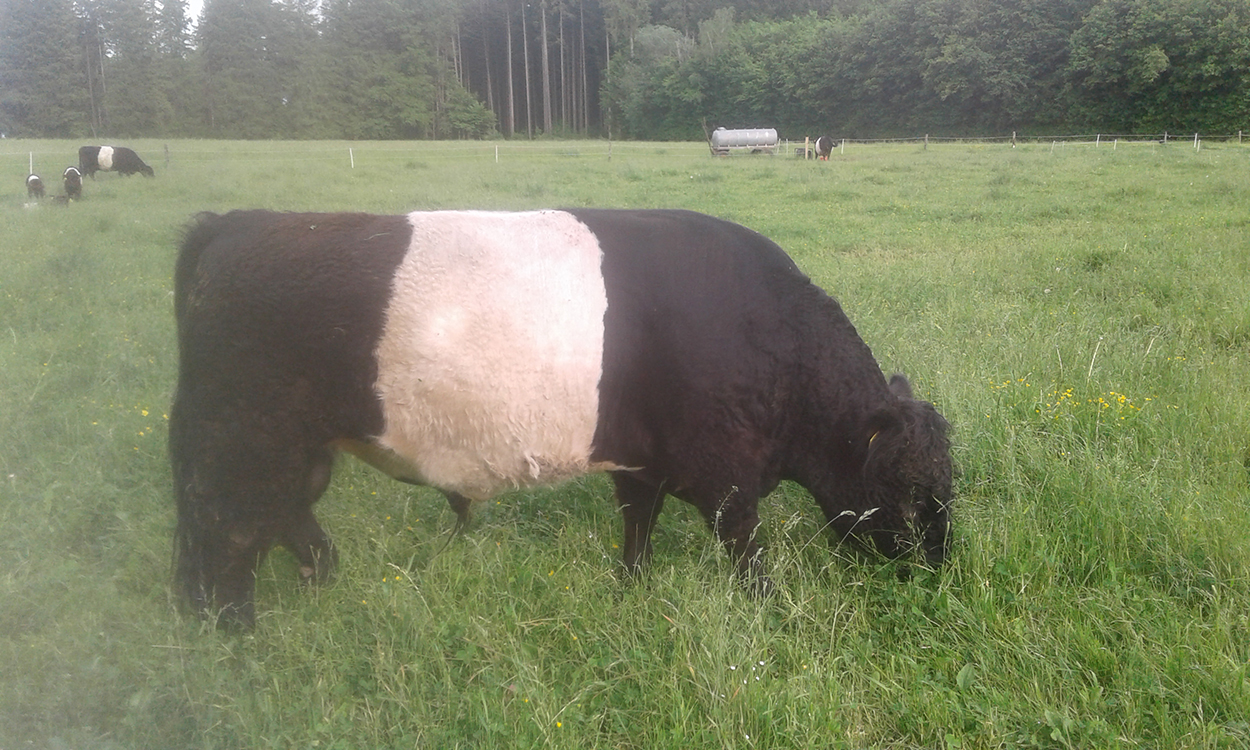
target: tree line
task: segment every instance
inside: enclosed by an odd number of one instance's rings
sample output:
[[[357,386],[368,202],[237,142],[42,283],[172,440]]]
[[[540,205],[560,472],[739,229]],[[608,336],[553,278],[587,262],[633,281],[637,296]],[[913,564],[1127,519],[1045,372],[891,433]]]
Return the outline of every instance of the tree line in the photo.
[[[1070,128],[1111,132],[1237,132],[1250,120],[1250,0],[206,0],[198,18],[190,18],[187,0],[0,0],[0,131],[11,137],[151,137],[414,139],[589,135],[647,139],[702,139],[704,126],[774,127],[786,135],[827,133],[847,137],[931,134],[1048,133]]]
[[[774,21],[736,22],[733,9],[717,10],[692,36],[654,25],[636,33],[634,56],[612,57],[606,91],[626,133],[655,138],[688,136],[692,128],[685,113],[696,112],[712,123],[742,126],[776,123],[790,133],[828,133],[850,137],[932,134],[1056,133],[1067,129],[1123,133],[1194,132],[1235,133],[1250,125],[1250,3],[1245,0],[888,0],[870,10]]]

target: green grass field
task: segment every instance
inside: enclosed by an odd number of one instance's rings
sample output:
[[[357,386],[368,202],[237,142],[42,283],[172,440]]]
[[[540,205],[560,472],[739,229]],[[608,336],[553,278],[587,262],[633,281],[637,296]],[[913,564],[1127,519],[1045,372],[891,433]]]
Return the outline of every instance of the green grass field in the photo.
[[[827,164],[778,156],[711,159],[702,145],[578,143],[496,144],[169,142],[128,142],[157,169],[156,179],[100,175],[77,204],[24,206],[28,152],[54,194],[79,143],[0,141],[0,195],[0,749],[37,748],[1247,748],[1250,738],[1250,151],[1236,144],[1000,145],[851,145]],[[785,485],[760,506],[778,595],[762,602],[746,596],[697,512],[673,500],[658,523],[653,569],[633,586],[618,571],[620,524],[605,477],[505,496],[477,509],[474,528],[444,549],[453,516],[438,493],[399,484],[345,457],[318,513],[343,555],[336,583],[302,590],[290,555],[275,551],[258,575],[258,628],[246,635],[225,635],[179,613],[169,594],[173,507],[164,437],[176,362],[170,275],[181,228],[195,212],[239,207],[390,212],[447,207],[514,209],[564,206],[687,207],[737,221],[774,238],[843,305],[886,371],[903,370],[951,422],[958,470],[953,555],[945,568],[901,578],[896,567],[830,545],[819,511],[800,489]]]

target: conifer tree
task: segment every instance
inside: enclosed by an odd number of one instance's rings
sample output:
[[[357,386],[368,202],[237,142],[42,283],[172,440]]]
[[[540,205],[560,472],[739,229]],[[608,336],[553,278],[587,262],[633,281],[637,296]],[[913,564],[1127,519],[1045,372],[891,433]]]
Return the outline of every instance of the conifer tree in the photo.
[[[81,20],[70,0],[0,0],[0,131],[9,137],[81,137],[89,132],[87,93],[83,50],[80,37]]]

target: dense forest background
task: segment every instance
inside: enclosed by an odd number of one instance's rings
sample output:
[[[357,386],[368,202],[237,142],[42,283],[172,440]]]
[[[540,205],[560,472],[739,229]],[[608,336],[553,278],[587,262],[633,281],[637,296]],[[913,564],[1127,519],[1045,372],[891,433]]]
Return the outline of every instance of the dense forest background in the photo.
[[[600,135],[644,139],[702,139],[704,126],[775,127],[787,138],[824,133],[845,137],[939,134],[1054,133],[1068,129],[1123,133],[1185,132],[1234,133],[1250,125],[1250,0],[360,0],[206,0],[198,18],[191,18],[186,0],[0,0],[0,131],[11,137],[140,137],[413,139]]]

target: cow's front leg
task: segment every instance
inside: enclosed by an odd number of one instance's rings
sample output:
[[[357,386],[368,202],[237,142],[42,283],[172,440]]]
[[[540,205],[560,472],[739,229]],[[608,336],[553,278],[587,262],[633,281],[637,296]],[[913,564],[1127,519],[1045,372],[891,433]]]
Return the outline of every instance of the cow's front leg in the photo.
[[[637,574],[649,561],[652,554],[651,534],[663,505],[665,494],[662,486],[656,486],[643,481],[624,471],[612,472],[617,501],[622,513],[624,524],[624,542],[623,563],[627,574]]]
[[[772,592],[773,585],[766,573],[763,557],[763,551],[757,541],[759,521],[757,508],[759,495],[755,491],[733,486],[726,490],[693,498],[691,502],[699,508],[709,526],[735,563],[740,580],[754,595],[765,596]]]
[[[327,488],[330,482],[335,452],[330,447],[325,446],[310,450],[305,463],[295,475],[293,486],[299,494],[282,528],[278,529],[278,541],[295,555],[300,565],[300,581],[307,583],[323,583],[329,580],[337,564],[337,552],[329,538],[317,521],[311,509]]]

